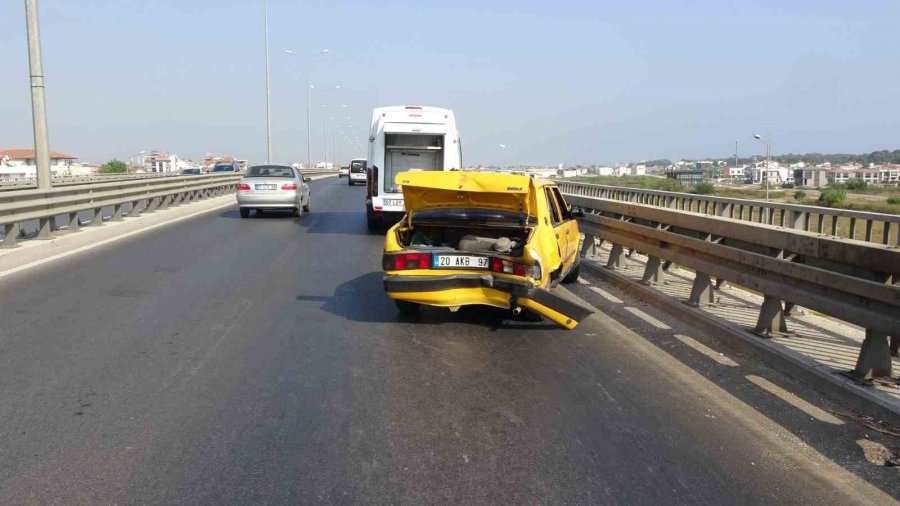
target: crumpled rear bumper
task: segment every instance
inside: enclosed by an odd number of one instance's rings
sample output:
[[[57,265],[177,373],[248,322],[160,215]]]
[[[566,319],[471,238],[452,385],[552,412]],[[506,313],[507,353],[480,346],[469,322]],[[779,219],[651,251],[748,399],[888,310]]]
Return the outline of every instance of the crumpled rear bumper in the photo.
[[[572,329],[581,321],[593,313],[594,309],[563,297],[550,290],[535,286],[524,281],[517,281],[486,274],[453,274],[451,275],[429,276],[385,275],[383,279],[385,291],[391,298],[430,305],[445,306],[480,304],[510,308],[518,306],[530,309],[568,329]]]

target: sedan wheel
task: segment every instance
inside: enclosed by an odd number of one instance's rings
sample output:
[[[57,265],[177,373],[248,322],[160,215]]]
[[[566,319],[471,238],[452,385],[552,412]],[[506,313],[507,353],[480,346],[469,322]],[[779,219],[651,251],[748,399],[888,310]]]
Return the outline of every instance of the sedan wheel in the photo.
[[[241,208],[239,209],[240,217],[243,218],[249,218],[250,213],[250,209],[248,208]]]

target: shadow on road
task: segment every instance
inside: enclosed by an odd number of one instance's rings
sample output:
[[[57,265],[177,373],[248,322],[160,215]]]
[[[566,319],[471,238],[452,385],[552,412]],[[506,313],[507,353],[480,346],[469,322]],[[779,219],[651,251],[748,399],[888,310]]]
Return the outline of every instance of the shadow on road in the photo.
[[[439,325],[445,323],[467,323],[495,330],[500,329],[538,330],[559,329],[557,325],[547,321],[537,322],[515,319],[508,310],[486,306],[463,306],[458,312],[454,313],[445,308],[423,307],[417,316],[405,316],[400,314],[392,300],[385,295],[382,282],[383,274],[379,271],[368,273],[338,285],[332,296],[310,295],[297,295],[296,300],[300,302],[309,302],[322,303],[321,309],[329,313],[352,321],[371,323],[390,323],[405,322],[420,325]]]
[[[319,234],[362,235],[372,235],[367,228],[365,214],[362,210],[358,212],[354,211],[329,211],[317,212],[313,209],[311,213],[304,216],[297,220],[297,224],[305,228],[308,233]]]

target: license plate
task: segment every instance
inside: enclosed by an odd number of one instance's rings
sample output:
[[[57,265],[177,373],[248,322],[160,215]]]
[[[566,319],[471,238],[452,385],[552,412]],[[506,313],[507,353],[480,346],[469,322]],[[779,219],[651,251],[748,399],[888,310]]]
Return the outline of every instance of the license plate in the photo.
[[[387,206],[403,206],[405,202],[401,199],[384,199],[384,205]]]
[[[254,187],[258,190],[275,190],[277,187],[277,185],[271,184],[258,184]]]
[[[460,255],[433,255],[433,268],[467,268],[488,269],[489,260],[487,257]]]

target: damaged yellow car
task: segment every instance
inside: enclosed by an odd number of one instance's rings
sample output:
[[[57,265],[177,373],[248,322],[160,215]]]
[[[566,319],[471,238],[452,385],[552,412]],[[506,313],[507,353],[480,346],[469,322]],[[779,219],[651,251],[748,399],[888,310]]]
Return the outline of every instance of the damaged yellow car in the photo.
[[[397,173],[396,183],[402,187],[406,209],[405,217],[386,232],[383,261],[385,291],[403,313],[416,313],[421,305],[445,307],[455,311],[461,306],[478,304],[510,309],[516,314],[528,309],[571,330],[594,310],[555,291],[557,284],[577,281],[580,264],[580,237],[577,220],[580,212],[573,212],[553,183],[520,175],[451,171],[422,171]]]

